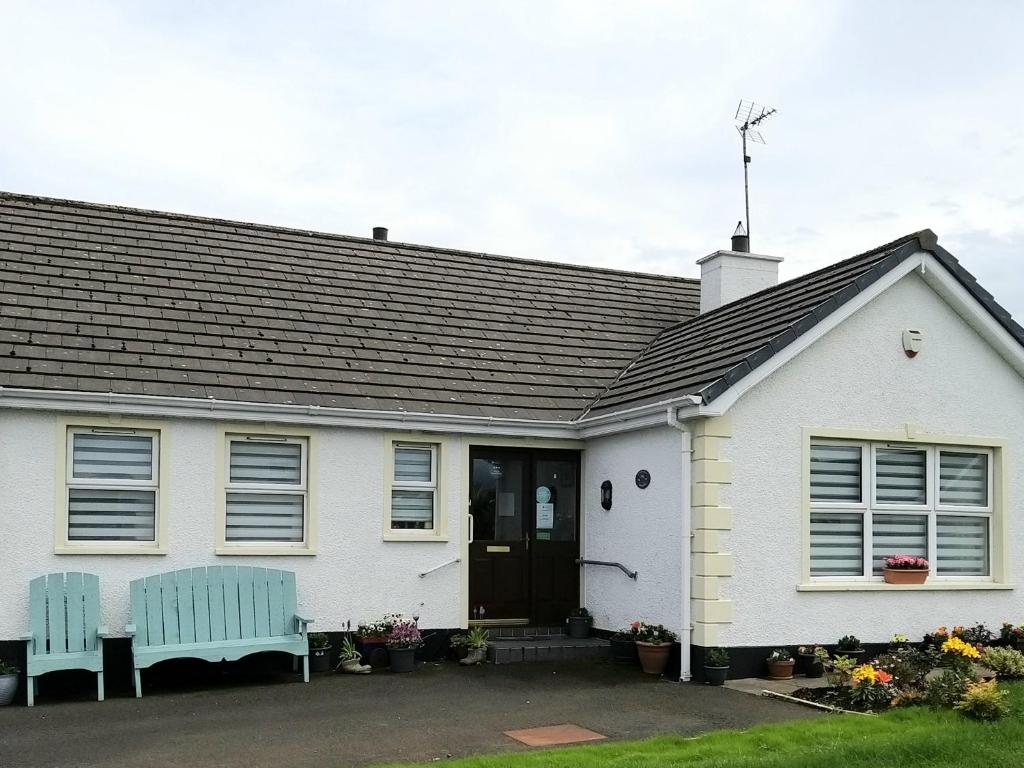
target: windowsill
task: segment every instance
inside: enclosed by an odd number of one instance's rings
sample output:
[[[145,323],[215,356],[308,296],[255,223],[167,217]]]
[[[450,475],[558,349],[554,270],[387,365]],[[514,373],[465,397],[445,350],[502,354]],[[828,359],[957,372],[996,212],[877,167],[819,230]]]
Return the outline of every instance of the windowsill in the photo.
[[[167,548],[162,546],[119,545],[98,543],[81,545],[63,544],[55,546],[54,553],[58,555],[167,555]]]
[[[983,590],[1012,590],[1016,587],[1013,583],[986,581],[931,581],[916,585],[901,585],[870,581],[829,581],[798,584],[796,588],[798,592],[842,592],[865,591],[960,591]]]
[[[388,532],[383,535],[382,540],[386,542],[436,542],[447,543],[449,540],[447,536],[434,533],[416,533],[406,534],[394,532]]]
[[[314,548],[307,546],[296,547],[290,546],[277,546],[273,545],[263,546],[240,545],[234,546],[222,545],[215,547],[215,554],[219,556],[313,556],[317,554]]]

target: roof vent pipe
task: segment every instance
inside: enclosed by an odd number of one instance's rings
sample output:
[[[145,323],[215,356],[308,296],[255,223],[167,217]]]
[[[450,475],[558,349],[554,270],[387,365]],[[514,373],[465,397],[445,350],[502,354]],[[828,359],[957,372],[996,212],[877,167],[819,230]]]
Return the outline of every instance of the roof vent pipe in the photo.
[[[388,241],[388,228],[384,227],[373,227],[373,240]]]
[[[749,237],[743,226],[742,221],[739,221],[735,230],[731,238],[731,250],[734,252],[749,253],[750,249],[749,242]]]

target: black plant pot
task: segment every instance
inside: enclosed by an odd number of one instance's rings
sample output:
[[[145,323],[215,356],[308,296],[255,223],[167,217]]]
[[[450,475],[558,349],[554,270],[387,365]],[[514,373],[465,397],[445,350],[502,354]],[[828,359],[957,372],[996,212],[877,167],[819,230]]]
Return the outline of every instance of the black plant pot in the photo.
[[[362,656],[361,660],[362,664],[371,666],[374,668],[382,668],[388,666],[388,650],[386,646],[386,640],[383,638],[368,638],[364,639],[360,638],[357,642],[357,646]]]
[[[577,639],[589,638],[590,634],[593,618],[589,616],[572,616],[568,618],[568,633],[569,637]]]
[[[706,681],[711,685],[716,686],[720,686],[724,684],[728,675],[729,667],[716,667],[704,666],[704,672]]]
[[[814,654],[799,654],[801,665],[801,669],[807,678],[821,678],[824,673],[824,668],[822,663],[815,660]]]
[[[414,664],[415,648],[392,648],[388,650],[390,661],[390,668],[392,672],[399,673],[405,673],[414,671]]]
[[[635,642],[629,638],[624,639],[620,638],[612,637],[610,641],[610,648],[612,660],[616,664],[634,665],[638,665],[638,651]]]
[[[330,671],[330,656],[331,646],[327,646],[322,648],[311,648],[309,652],[309,664],[311,673],[322,673]]]

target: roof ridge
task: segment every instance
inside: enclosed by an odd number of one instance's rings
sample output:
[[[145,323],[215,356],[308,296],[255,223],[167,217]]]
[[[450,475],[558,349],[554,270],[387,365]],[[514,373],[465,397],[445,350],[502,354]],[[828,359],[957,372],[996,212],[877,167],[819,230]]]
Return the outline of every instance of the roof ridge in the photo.
[[[566,268],[583,272],[650,278],[670,283],[699,285],[700,279],[696,278],[570,263],[562,261],[504,255],[487,252],[412,243],[403,241],[383,240],[344,234],[240,220],[112,204],[36,195],[0,190],[0,201],[10,200],[41,203],[100,211],[138,215],[146,217],[160,216],[172,220],[243,227],[270,232],[308,236],[332,240],[355,241],[382,247],[411,248],[425,252],[440,253],[539,266]]]

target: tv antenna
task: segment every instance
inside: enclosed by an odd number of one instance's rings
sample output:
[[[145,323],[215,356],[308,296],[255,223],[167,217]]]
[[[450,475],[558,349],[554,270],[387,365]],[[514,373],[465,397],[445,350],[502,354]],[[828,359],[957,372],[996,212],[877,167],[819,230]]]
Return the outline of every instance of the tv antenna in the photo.
[[[747,146],[748,140],[753,143],[766,144],[765,140],[757,126],[777,112],[777,110],[751,101],[741,100],[735,113],[736,127],[742,138],[742,146],[744,169],[745,218],[746,232],[749,241],[750,234],[749,191],[749,182],[748,169],[751,159],[747,152]]]

